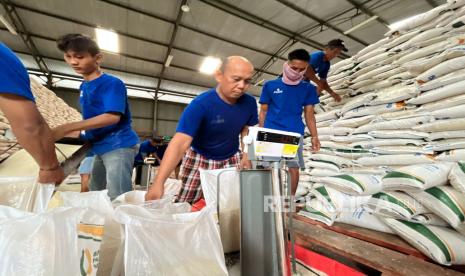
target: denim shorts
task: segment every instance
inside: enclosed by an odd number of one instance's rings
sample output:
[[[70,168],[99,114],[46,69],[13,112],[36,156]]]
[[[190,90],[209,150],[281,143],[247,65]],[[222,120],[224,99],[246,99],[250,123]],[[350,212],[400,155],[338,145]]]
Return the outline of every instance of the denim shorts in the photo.
[[[94,156],[90,156],[92,157],[86,157],[82,160],[80,165],[78,169],[78,173],[81,174],[91,174],[93,166],[94,158]]]

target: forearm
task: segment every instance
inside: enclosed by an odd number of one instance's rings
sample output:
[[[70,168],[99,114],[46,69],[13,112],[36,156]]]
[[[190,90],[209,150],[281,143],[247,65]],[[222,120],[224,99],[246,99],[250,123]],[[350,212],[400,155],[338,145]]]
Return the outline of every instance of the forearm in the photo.
[[[309,130],[312,137],[318,137],[317,129],[316,124],[316,120],[313,112],[306,112],[305,117],[305,119],[307,127]]]
[[[42,117],[39,114],[40,118],[35,125],[25,123],[12,127],[17,130],[15,131],[15,135],[18,141],[26,151],[28,151],[38,164],[40,168],[44,170],[48,170],[56,168],[59,164],[56,156],[54,140],[51,131],[49,127]]]
[[[318,85],[320,83],[320,79],[316,76],[316,74],[314,70],[311,66],[308,66],[306,73],[306,77],[310,80],[314,82],[314,83]]]
[[[0,107],[9,121],[13,131],[19,143],[34,159],[42,169],[47,170],[52,169],[58,166],[58,162],[54,147],[54,143],[51,131],[49,127],[39,112],[35,104],[30,101],[17,96],[7,95],[0,95]]]
[[[265,118],[266,118],[267,111],[260,110],[259,115],[259,127],[264,127]]]
[[[323,87],[323,89],[329,93],[330,94],[335,94],[335,93],[331,88],[327,82],[326,80],[324,81],[322,81]]]
[[[80,131],[84,130],[95,129],[104,127],[118,123],[120,119],[120,115],[112,114],[108,113],[104,113],[95,117],[85,120],[82,121],[69,123],[62,126],[64,129],[65,127],[65,132],[67,133],[75,131]]]
[[[186,136],[185,134],[177,133],[167,148],[160,165],[160,167],[154,180],[154,185],[162,186],[163,188],[164,183],[171,173],[177,166],[190,146],[192,138],[186,139],[180,139],[179,135]]]

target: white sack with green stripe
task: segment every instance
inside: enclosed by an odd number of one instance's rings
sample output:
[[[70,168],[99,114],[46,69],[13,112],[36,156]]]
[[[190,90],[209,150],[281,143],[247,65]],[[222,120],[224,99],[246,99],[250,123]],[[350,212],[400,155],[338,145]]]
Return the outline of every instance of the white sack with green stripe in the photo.
[[[329,162],[336,165],[337,167],[342,168],[350,167],[354,165],[353,161],[350,159],[342,157],[331,155],[318,153],[316,154],[311,154],[308,158],[309,160],[320,161],[324,161]]]
[[[465,149],[458,149],[456,150],[452,150],[444,152],[439,155],[435,158],[438,161],[461,161],[465,160]]]
[[[326,206],[328,210],[334,212],[338,213],[345,212],[352,212],[362,205],[369,201],[370,196],[352,196],[339,191],[330,187],[324,186],[320,186],[311,190],[310,193]]]
[[[312,199],[311,201],[306,203],[306,205],[303,209],[298,212],[299,215],[306,217],[313,220],[321,222],[329,226],[331,226],[334,222],[337,215],[337,212],[332,211],[322,202],[317,199]]]
[[[339,191],[352,195],[371,195],[380,192],[382,188],[382,184],[381,177],[377,175],[363,174],[341,174],[343,175],[338,175],[321,178],[321,182]]]
[[[386,225],[383,221],[363,207],[358,207],[355,211],[351,212],[341,212],[338,216],[335,221],[352,225],[358,226],[364,228],[382,232],[387,233],[394,233],[392,229]]]
[[[437,215],[433,213],[423,213],[425,214],[420,214],[413,217],[412,218],[410,221],[412,222],[419,223],[427,225],[432,225],[436,226],[449,227],[449,223],[448,223],[443,219]]]
[[[442,163],[438,162],[434,164],[423,164],[407,166],[397,169],[385,175],[382,180],[383,184],[383,190],[396,190],[415,191],[424,190],[433,187],[447,184],[448,180],[447,178],[453,163]]]
[[[445,220],[454,228],[461,233],[465,235],[465,194],[459,192],[450,186],[441,186],[437,187],[434,187],[418,193],[410,193],[410,195],[420,202],[433,212]],[[465,246],[463,250],[465,253]]]
[[[337,172],[339,172],[340,169],[338,165],[332,162],[323,160],[308,160],[310,161],[305,161],[305,167],[308,168],[317,168],[331,170]]]
[[[391,191],[393,192],[382,192],[374,194],[368,201],[366,205],[371,211],[377,214],[385,216],[403,219],[411,220],[415,216],[425,213],[431,212],[427,209],[420,203],[412,197],[405,193],[401,192]]]
[[[389,218],[385,218],[384,221],[400,236],[420,251],[438,263],[445,265],[461,265],[465,264],[465,236],[462,235],[451,229],[444,227],[422,225],[422,224]]]
[[[434,159],[430,157],[432,156],[421,154],[398,154],[394,155],[387,155],[369,156],[365,156],[361,157],[354,161],[356,163],[360,165],[369,166],[381,166],[398,165],[402,166],[403,165],[420,164],[433,163]]]
[[[448,176],[450,184],[458,191],[462,193],[465,193],[465,161],[459,161],[458,163],[454,164]]]

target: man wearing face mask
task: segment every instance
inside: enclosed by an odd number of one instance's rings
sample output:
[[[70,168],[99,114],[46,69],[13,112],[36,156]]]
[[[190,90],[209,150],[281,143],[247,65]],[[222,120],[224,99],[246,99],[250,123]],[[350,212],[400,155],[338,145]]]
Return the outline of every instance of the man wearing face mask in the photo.
[[[263,87],[260,99],[259,125],[262,127],[286,131],[300,133],[303,137],[305,126],[302,120],[302,113],[303,111],[306,124],[312,136],[312,151],[318,151],[320,148],[320,143],[318,137],[314,112],[314,105],[319,103],[318,95],[314,86],[308,82],[303,80],[305,74],[308,66],[309,54],[305,49],[298,49],[288,53],[288,61],[283,64],[283,77],[266,82]],[[291,177],[291,184],[292,196],[296,191],[299,179],[299,167],[304,169],[304,164],[302,150],[302,140],[301,138],[298,154],[298,162],[291,161],[287,163]]]
[[[335,100],[337,102],[341,102],[341,97],[332,90],[328,84],[326,79],[330,68],[330,61],[340,55],[342,51],[347,52],[348,50],[345,45],[343,40],[339,39],[336,39],[329,41],[324,50],[325,51],[318,51],[311,54],[309,61],[310,65],[307,70],[306,75],[307,78],[317,84],[317,91],[320,96],[323,90],[328,92]],[[318,78],[316,75],[318,72]]]

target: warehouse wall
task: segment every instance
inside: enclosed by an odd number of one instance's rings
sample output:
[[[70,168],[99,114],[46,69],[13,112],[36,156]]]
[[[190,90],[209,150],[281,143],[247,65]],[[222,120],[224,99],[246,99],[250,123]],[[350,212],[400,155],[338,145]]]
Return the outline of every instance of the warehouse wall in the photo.
[[[138,98],[129,98],[129,104],[133,120],[132,126],[138,133],[141,136],[149,135],[151,133],[153,125],[153,100]],[[185,104],[160,101],[159,100],[157,113],[158,113],[156,127],[160,135],[174,135],[177,124],[181,114],[187,105]],[[69,105],[74,108],[80,111],[79,102],[79,90],[60,88],[54,88],[53,91]]]

